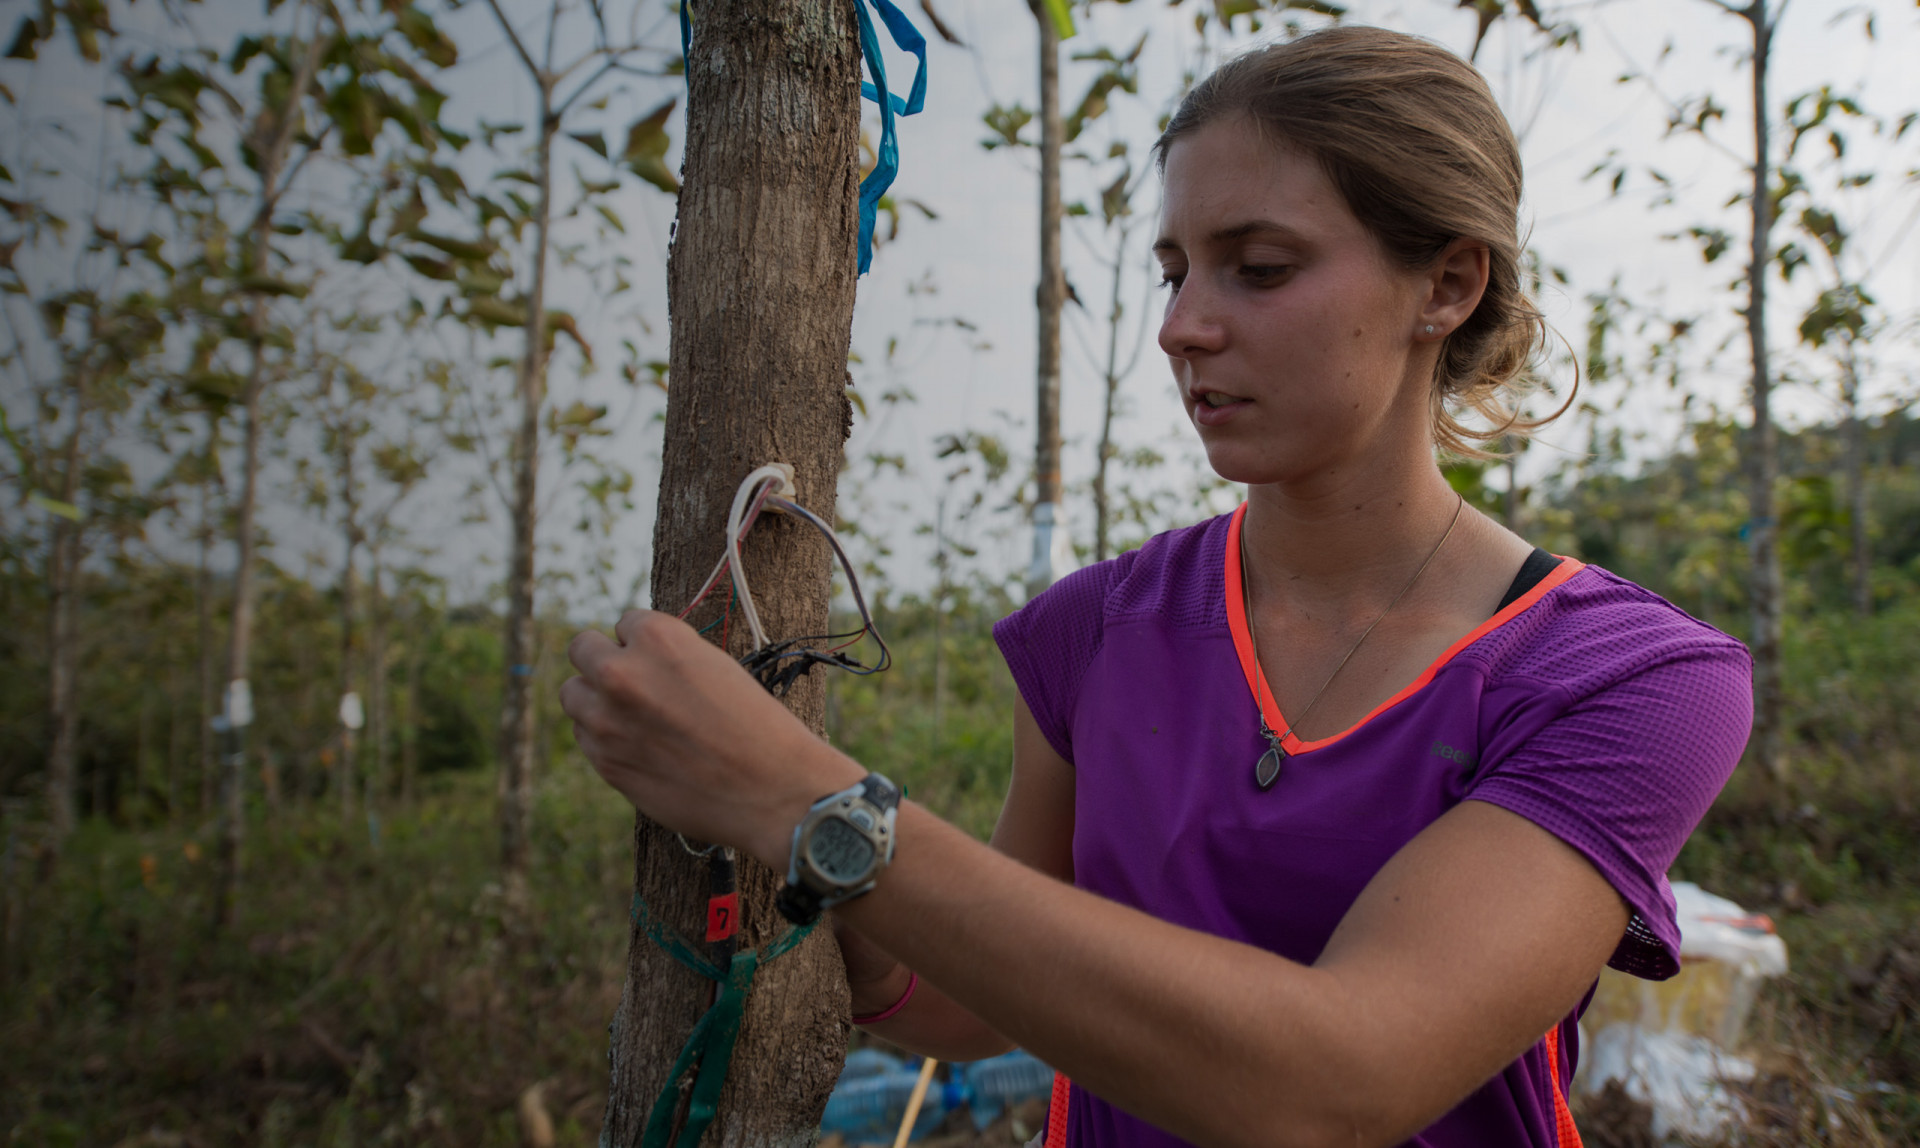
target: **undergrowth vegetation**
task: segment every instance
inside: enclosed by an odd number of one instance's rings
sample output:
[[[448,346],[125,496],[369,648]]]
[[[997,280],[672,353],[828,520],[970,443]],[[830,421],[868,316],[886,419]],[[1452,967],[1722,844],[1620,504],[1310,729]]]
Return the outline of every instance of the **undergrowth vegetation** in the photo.
[[[412,809],[392,809],[374,824],[314,808],[280,819],[255,821],[248,889],[230,936],[210,929],[213,883],[208,835],[188,830],[86,831],[49,881],[13,884],[0,1021],[0,1126],[20,1145],[226,1144],[520,1144],[517,1103],[535,1085],[564,1143],[588,1143],[598,1129],[604,1085],[605,1029],[621,990],[631,872],[631,811],[574,760],[544,780],[528,895],[516,905],[499,883],[491,779],[474,772],[435,777]]]
[[[570,752],[556,747],[540,782],[535,857],[523,902],[499,885],[492,777],[482,768],[423,771],[417,796],[344,823],[326,802],[254,809],[248,891],[231,936],[211,930],[211,834],[200,825],[89,823],[56,869],[17,868],[6,886],[6,943],[0,966],[0,1125],[15,1145],[525,1144],[522,1109],[537,1107],[562,1145],[594,1143],[604,1099],[606,1034],[624,974],[632,817]],[[1791,687],[1801,747],[1791,799],[1784,804],[1758,773],[1742,770],[1684,851],[1675,873],[1775,917],[1794,968],[1765,992],[1751,1030],[1761,1076],[1749,1091],[1750,1144],[1920,1144],[1920,779],[1905,746],[1918,699],[1905,656],[1916,619],[1898,606],[1867,622],[1840,617],[1797,625]],[[891,770],[918,799],[982,837],[990,830],[1010,773],[1012,688],[988,628],[1011,604],[993,591],[954,591],[944,610],[907,598],[880,614],[898,659],[890,674],[832,682],[828,733],[848,753]],[[1583,1111],[1594,1148],[1641,1142],[1618,1137]]]

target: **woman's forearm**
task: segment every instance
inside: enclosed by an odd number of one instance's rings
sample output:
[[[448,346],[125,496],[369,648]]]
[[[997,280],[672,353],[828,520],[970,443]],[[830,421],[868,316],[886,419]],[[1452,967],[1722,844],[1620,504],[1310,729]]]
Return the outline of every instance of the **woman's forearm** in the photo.
[[[865,1025],[868,1032],[909,1051],[947,1061],[977,1060],[1003,1053],[1014,1047],[1013,1042],[954,1001],[923,976],[915,980],[905,964],[895,966],[894,973],[875,982],[852,986],[853,1016],[874,1015],[893,1007],[913,984],[912,994],[898,1011],[886,1019]]]
[[[1626,911],[1614,890],[1583,856],[1534,824],[1504,810],[1470,800],[1439,819],[1376,873],[1311,968],[1242,943],[1181,928],[1048,877],[980,844],[916,806],[902,807],[895,860],[872,893],[840,908],[845,920],[993,1028],[1087,1088],[1151,1123],[1198,1145],[1355,1147],[1398,1144],[1429,1124],[1534,1045],[1578,1003],[1626,927]]]
[[[1121,1097],[1133,1113],[1199,1144],[1355,1144],[1343,1085],[1367,1074],[1328,1037],[1340,1027],[1339,987],[1323,974],[1241,944],[1189,932],[1078,890],[1003,857],[914,806],[902,806],[897,857],[875,892],[837,910],[851,924],[921,974],[915,1002],[874,1031],[918,1050],[949,1034],[970,1037],[965,1021],[1005,1035],[995,1052],[1011,1039],[1102,1096]],[[912,1006],[938,984],[920,1010]],[[967,937],[965,946],[942,942]]]

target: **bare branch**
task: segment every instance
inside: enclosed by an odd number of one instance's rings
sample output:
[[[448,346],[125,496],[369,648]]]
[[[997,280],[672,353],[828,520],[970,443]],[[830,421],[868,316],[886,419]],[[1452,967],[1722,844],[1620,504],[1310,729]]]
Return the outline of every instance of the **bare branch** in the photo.
[[[497,0],[487,0],[489,7],[493,12],[507,39],[537,85],[543,85],[544,79],[542,71],[535,63],[521,39],[511,25]]]
[[[555,105],[552,115],[557,119],[564,116],[576,100],[594,88],[601,79],[618,68],[618,60],[610,60],[603,63],[600,68],[578,86],[572,93]]]

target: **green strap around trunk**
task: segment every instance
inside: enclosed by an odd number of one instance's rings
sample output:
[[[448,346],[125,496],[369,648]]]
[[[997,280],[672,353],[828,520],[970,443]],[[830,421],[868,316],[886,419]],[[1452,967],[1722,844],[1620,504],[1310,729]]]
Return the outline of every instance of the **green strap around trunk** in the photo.
[[[765,950],[749,950],[735,954],[727,971],[699,955],[692,945],[674,929],[653,917],[644,901],[636,894],[633,900],[632,918],[653,942],[683,966],[722,985],[714,1005],[698,1020],[650,1111],[641,1140],[641,1148],[668,1148],[681,1080],[697,1065],[686,1122],[674,1148],[696,1148],[717,1113],[718,1101],[726,1081],[749,990],[759,966],[791,950],[812,930],[812,925],[790,929]]]

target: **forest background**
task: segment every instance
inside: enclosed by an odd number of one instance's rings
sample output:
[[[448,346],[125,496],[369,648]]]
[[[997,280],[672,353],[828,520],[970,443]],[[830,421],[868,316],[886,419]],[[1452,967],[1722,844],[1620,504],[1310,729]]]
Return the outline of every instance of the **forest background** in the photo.
[[[605,1096],[601,1035],[621,988],[631,818],[585,770],[554,704],[567,636],[645,601],[667,363],[664,276],[684,120],[676,13],[655,4],[54,1],[14,10],[0,66],[0,610],[0,909],[0,1123],[16,1143],[476,1143],[592,1139]],[[1795,3],[1772,14],[1770,309],[1778,511],[1756,519],[1744,475],[1756,449],[1746,328],[1753,138],[1750,23],[1716,1],[1064,4],[1078,28],[1065,45],[1064,522],[1081,562],[1233,505],[1238,492],[1210,478],[1154,361],[1151,139],[1183,86],[1241,45],[1346,19],[1414,30],[1476,56],[1523,138],[1538,292],[1565,345],[1543,369],[1542,410],[1581,387],[1555,428],[1504,462],[1449,465],[1460,490],[1543,546],[1618,570],[1735,635],[1750,637],[1753,530],[1773,528],[1781,555],[1782,759],[1740,772],[1676,870],[1777,919],[1796,966],[1762,1003],[1749,1143],[1920,1142],[1920,824],[1912,749],[1920,705],[1920,264],[1915,5]],[[913,15],[934,42],[927,113],[901,121],[902,161],[856,316],[840,526],[897,660],[888,674],[830,684],[828,735],[976,833],[989,829],[1008,775],[1011,689],[986,628],[1026,597],[1038,232],[1035,22],[1019,5],[932,0]]]

